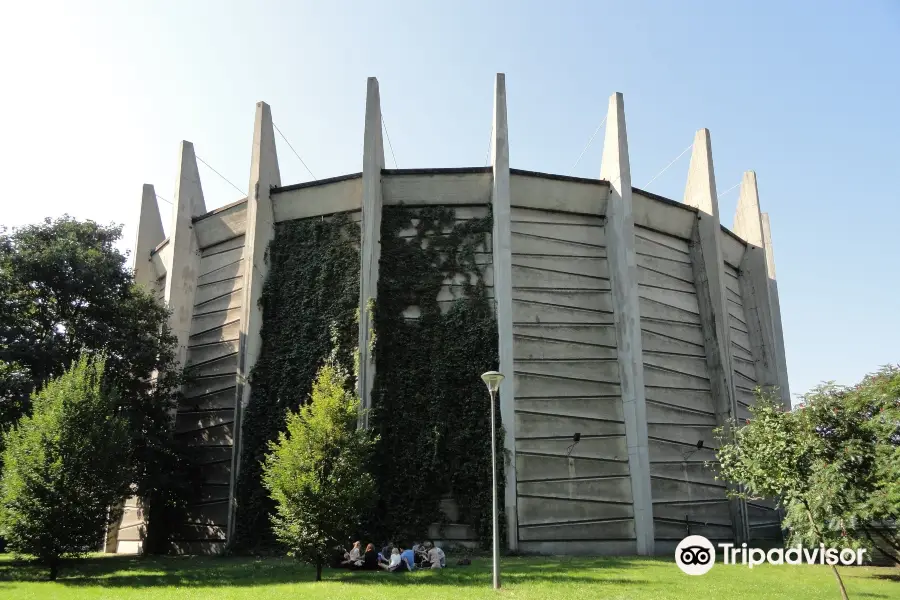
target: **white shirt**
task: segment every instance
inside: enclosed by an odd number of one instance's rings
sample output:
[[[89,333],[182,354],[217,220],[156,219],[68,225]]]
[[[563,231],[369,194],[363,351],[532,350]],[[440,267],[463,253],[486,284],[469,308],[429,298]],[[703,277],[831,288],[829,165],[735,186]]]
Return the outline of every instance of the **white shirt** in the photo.
[[[390,566],[391,567],[399,565],[401,561],[401,557],[400,554],[391,554],[389,567]]]

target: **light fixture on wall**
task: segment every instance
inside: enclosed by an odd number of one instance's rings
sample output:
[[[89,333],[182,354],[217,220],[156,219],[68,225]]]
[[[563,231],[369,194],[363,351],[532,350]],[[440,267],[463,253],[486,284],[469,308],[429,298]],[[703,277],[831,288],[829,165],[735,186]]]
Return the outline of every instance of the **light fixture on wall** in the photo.
[[[704,441],[701,439],[696,442],[695,448],[688,451],[682,453],[683,457],[685,461],[698,451],[704,449]]]
[[[573,434],[573,443],[567,448],[566,457],[569,458],[574,448],[579,442],[581,438],[581,433],[577,432]]]

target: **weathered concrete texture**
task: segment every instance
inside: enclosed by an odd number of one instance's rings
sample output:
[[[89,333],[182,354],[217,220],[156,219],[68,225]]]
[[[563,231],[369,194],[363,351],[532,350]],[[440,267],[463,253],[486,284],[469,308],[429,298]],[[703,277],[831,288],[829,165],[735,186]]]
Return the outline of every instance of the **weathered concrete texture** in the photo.
[[[367,90],[363,149],[361,245],[359,324],[359,360],[358,391],[361,401],[361,411],[368,411],[371,407],[371,393],[375,376],[375,357],[370,342],[374,329],[369,308],[370,303],[376,301],[378,281],[381,241],[381,225],[383,200],[382,177],[381,171],[384,167],[384,156],[379,86],[376,78],[370,77],[367,83]],[[362,412],[360,426],[368,427],[368,412]]]
[[[270,190],[281,183],[271,108],[265,102],[257,102],[255,113],[245,231],[236,230],[232,233],[244,233],[244,247],[240,257],[236,257],[237,249],[206,257],[202,260],[209,264],[210,274],[229,264],[229,260],[236,258],[240,261],[240,276],[217,283],[209,283],[210,292],[204,295],[207,300],[205,314],[212,308],[219,312],[239,311],[239,334],[238,351],[234,354],[235,394],[231,432],[233,445],[231,475],[228,485],[229,505],[227,531],[231,531],[236,507],[233,501],[234,489],[239,473],[241,448],[240,439],[243,411],[250,402],[251,388],[248,379],[258,358],[262,343],[260,335],[263,317],[260,302],[268,266],[265,258],[268,246],[274,236],[275,219]],[[210,369],[216,362],[203,363],[210,371],[208,375],[229,373],[224,369],[214,372]],[[228,429],[223,426],[223,433]]]
[[[498,333],[499,371],[507,375],[500,385],[499,396],[501,422],[505,431],[504,446],[507,452],[507,463],[505,469],[505,491],[503,501],[507,520],[508,546],[513,551],[518,549],[516,454],[517,419],[514,411],[516,394],[513,340],[514,335],[513,328],[514,321],[512,296],[517,267],[513,266],[511,244],[511,209],[509,151],[509,137],[507,115],[505,75],[498,72],[495,81],[491,151],[492,178],[491,199],[493,218],[492,252],[493,256],[493,277]]]
[[[429,205],[452,206],[476,204],[491,204],[493,182],[492,174],[488,172],[454,173],[400,173],[392,172],[382,176],[384,205]]]
[[[642,190],[633,189],[632,198],[635,225],[651,229],[666,235],[678,237],[686,240],[690,238],[696,216],[696,211],[687,206],[662,199]]]
[[[571,213],[581,213],[589,219],[595,215],[605,215],[608,192],[607,182],[598,180],[593,182],[571,181],[541,177],[537,174],[529,175],[517,173],[511,175],[510,188],[515,211],[520,208],[529,209],[540,209],[546,211],[565,211]],[[579,215],[561,215],[557,213],[544,212],[542,219],[546,222],[578,222]]]
[[[247,209],[247,200],[245,199],[207,213],[194,221],[194,229],[201,249],[216,245],[243,234],[246,229]]]
[[[786,409],[791,409],[791,400],[784,343],[781,311],[776,274],[770,221],[768,213],[761,213],[765,246],[767,273],[769,278],[770,304],[773,316],[773,326],[775,330],[776,351],[779,387],[784,405]]]
[[[638,554],[654,554],[652,503],[649,473],[649,457],[641,331],[641,308],[638,286],[633,200],[623,97],[619,92],[610,97],[601,167],[601,178],[610,182],[607,210],[608,261],[614,309],[623,410],[628,450],[636,545]]]
[[[178,342],[176,357],[179,364],[184,364],[193,311],[194,299],[200,259],[199,244],[192,225],[192,219],[206,212],[204,200],[193,145],[185,140],[180,147],[180,162],[173,207],[173,220],[170,230],[169,246],[171,246],[170,262],[166,266],[167,278],[165,292],[166,303],[171,312],[169,324]]]
[[[731,352],[731,331],[727,307],[725,266],[721,246],[721,228],[709,130],[700,129],[695,137],[684,199],[685,203],[698,209],[697,224],[692,235],[691,256],[698,296],[710,382],[717,424],[724,425],[730,417],[736,416],[737,410]],[[745,509],[742,502],[734,500],[730,504],[734,539],[740,542],[746,540],[748,535]]]
[[[277,189],[272,191],[272,198],[275,222],[328,215],[346,211],[359,211],[363,187],[363,181],[361,176],[348,178],[335,178],[331,180],[322,180],[298,188],[281,190]]]
[[[138,225],[138,229],[133,256],[133,270],[135,283],[144,287],[148,290],[152,290],[158,278],[165,275],[165,271],[154,268],[151,254],[165,239],[162,223],[154,187],[144,183]]]

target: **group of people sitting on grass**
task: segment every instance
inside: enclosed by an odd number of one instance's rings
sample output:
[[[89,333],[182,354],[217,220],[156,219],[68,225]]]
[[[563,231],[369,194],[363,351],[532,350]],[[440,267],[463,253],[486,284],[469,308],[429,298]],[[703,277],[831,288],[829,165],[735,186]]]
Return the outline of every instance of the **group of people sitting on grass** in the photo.
[[[338,566],[355,570],[376,570],[381,569],[390,572],[412,571],[418,568],[439,569],[446,567],[446,557],[442,549],[427,541],[423,544],[415,543],[408,549],[404,549],[390,542],[383,547],[380,552],[376,552],[373,544],[369,543],[363,553],[360,541],[355,541],[350,551],[344,553],[344,557]]]

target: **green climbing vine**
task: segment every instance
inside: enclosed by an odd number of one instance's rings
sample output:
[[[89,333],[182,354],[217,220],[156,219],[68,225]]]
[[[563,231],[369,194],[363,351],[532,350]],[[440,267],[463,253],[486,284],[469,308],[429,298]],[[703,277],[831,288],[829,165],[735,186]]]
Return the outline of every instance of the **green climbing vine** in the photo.
[[[491,218],[456,221],[454,209],[443,207],[414,208],[401,206],[383,208],[378,299],[375,307],[376,359],[372,422],[380,438],[373,465],[379,488],[379,507],[369,528],[373,535],[400,540],[423,539],[431,523],[448,521],[440,510],[441,497],[451,494],[459,506],[459,521],[473,526],[483,544],[491,539],[491,471],[489,399],[480,374],[497,366],[497,328],[479,256],[489,257]],[[452,281],[453,298],[449,297],[443,284]],[[498,448],[502,448],[503,435],[498,430]],[[499,408],[494,416],[500,423]]]
[[[359,276],[359,227],[345,215],[337,215],[329,219],[319,218],[288,221],[276,224],[274,237],[268,248],[267,259],[269,268],[261,299],[263,313],[261,351],[251,375],[252,395],[243,417],[242,442],[239,476],[236,487],[235,551],[256,550],[274,545],[269,516],[273,505],[261,483],[261,462],[269,444],[285,426],[286,411],[295,409],[307,399],[318,368],[335,348],[339,348],[337,359],[343,365],[353,365],[358,336]]]

